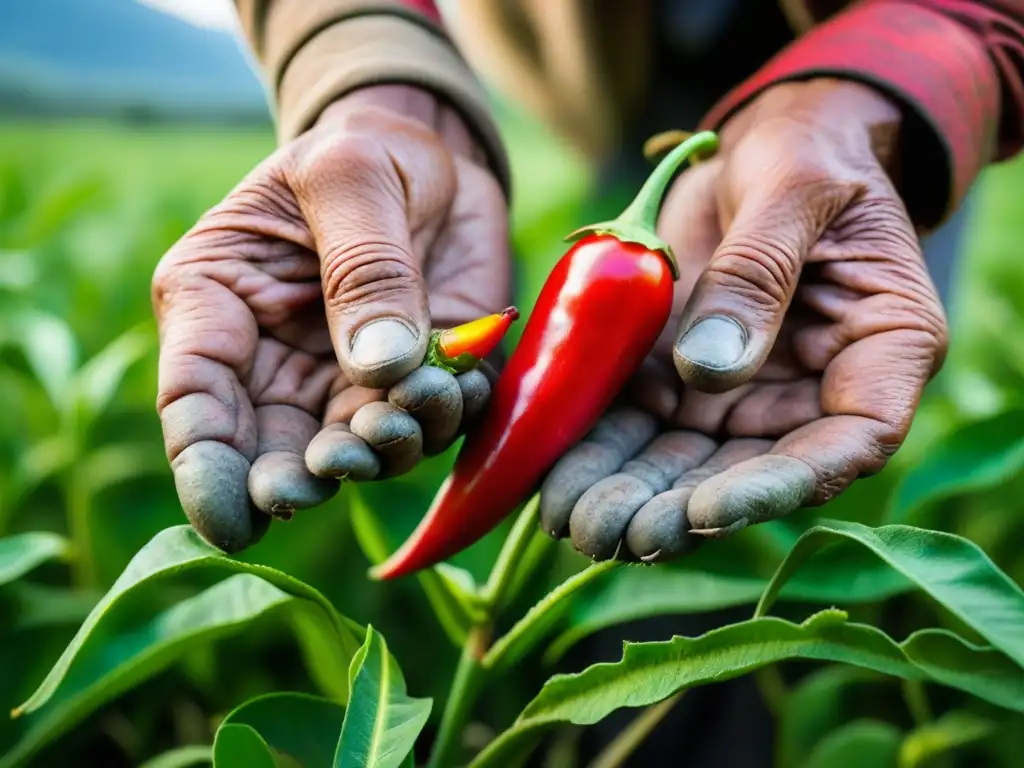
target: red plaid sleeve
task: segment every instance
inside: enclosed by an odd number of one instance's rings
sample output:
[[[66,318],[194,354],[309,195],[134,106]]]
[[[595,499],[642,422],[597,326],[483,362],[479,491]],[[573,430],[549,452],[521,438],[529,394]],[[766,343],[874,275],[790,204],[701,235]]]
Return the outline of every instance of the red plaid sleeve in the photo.
[[[439,25],[443,25],[441,15],[434,0],[400,0],[401,4],[412,10],[419,12],[434,22]]]
[[[773,83],[819,77],[841,77],[861,81],[884,91],[904,106],[907,115],[900,182],[902,191],[916,223],[932,227],[954,211],[981,170],[990,162],[1014,157],[1024,144],[1024,0],[973,2],[969,0],[864,0],[846,9],[793,42],[730,93],[705,117],[701,127],[715,128]]]

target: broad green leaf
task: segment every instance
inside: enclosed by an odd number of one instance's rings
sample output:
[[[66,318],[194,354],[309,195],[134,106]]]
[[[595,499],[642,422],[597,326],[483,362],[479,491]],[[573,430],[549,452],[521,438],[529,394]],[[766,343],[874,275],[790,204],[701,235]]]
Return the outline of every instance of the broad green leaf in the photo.
[[[604,628],[659,615],[701,613],[744,604],[755,605],[769,582],[768,578],[732,573],[657,567],[631,567],[622,569],[601,583],[600,588],[589,592],[573,606],[568,628],[550,645],[545,655],[545,662],[553,663],[578,641]],[[816,558],[785,584],[779,597],[787,600],[834,605],[849,605],[879,601],[913,589],[913,582],[876,559],[851,547],[853,552],[842,553],[841,557]]]
[[[74,459],[75,449],[73,443],[68,434],[60,432],[38,440],[19,457],[13,473],[13,484],[11,504],[15,505],[46,480],[68,467]]]
[[[824,738],[814,750],[805,764],[807,768],[897,768],[897,755],[899,751],[902,734],[898,728],[889,723],[868,719],[862,719],[853,721],[839,728]]]
[[[11,596],[16,607],[16,617],[13,624],[14,630],[81,624],[102,597],[101,593],[91,590],[73,589],[65,587],[22,581],[8,586],[5,593]]]
[[[57,534],[46,532],[29,532],[0,538],[0,586],[16,580],[48,561],[65,557],[69,551],[69,542]]]
[[[89,453],[81,462],[81,477],[83,478],[84,492],[93,495],[107,488],[141,476],[161,474],[169,471],[167,460],[161,451],[153,449],[152,443],[108,443]]]
[[[167,668],[191,649],[239,631],[265,615],[288,606],[302,604],[299,600],[264,580],[250,574],[237,574],[170,608],[143,625],[100,642],[84,644],[49,704],[36,717],[30,718],[29,729],[20,743],[0,760],[0,768],[9,768],[21,764],[41,747],[117,696]]]
[[[382,636],[368,626],[364,644],[352,661],[350,671],[350,697],[334,760],[335,768],[399,768],[413,749],[416,739],[427,721],[432,707],[432,699],[408,697],[405,682],[396,660],[392,657]]]
[[[490,669],[505,669],[515,664],[546,637],[549,632],[564,617],[577,593],[610,571],[619,568],[620,562],[614,559],[591,564],[567,579],[532,606],[505,634],[495,641],[484,657],[483,664]]]
[[[313,608],[309,610],[296,611],[292,618],[292,623],[308,673],[322,693],[330,699],[343,705],[348,696],[348,667],[351,657],[337,638],[337,633],[329,622],[325,621],[319,609]]]
[[[320,607],[337,631],[339,645],[354,656],[362,638],[362,627],[339,614],[325,597],[313,588],[275,569],[236,560],[204,541],[188,524],[165,529],[152,538],[135,556],[92,612],[37,690],[16,710],[16,714],[27,714],[38,709],[49,700],[66,674],[73,660],[91,633],[118,602],[136,589],[162,577],[172,576],[200,567],[217,567],[231,572],[253,574],[294,596],[308,600]]]
[[[273,756],[268,746],[251,726],[241,724],[232,724],[218,729],[213,748],[213,768],[276,768]]]
[[[995,732],[996,726],[994,722],[963,710],[952,710],[934,721],[919,727],[906,736],[903,740],[899,750],[899,768],[919,768],[928,764],[932,758],[949,751],[984,739]]]
[[[897,525],[872,528],[856,523],[832,520],[820,520],[818,525],[804,534],[778,569],[758,605],[755,615],[764,615],[771,606],[781,588],[811,554],[838,540],[847,539],[863,545],[889,565],[917,584],[920,588],[989,642],[1024,667],[1024,591],[994,564],[984,551],[968,540],[953,534]]]
[[[892,523],[905,523],[924,504],[954,495],[996,486],[1024,470],[1024,409],[1013,409],[965,426],[952,432],[930,447],[926,457],[903,478],[888,510],[888,521]]]
[[[124,376],[131,366],[143,358],[153,348],[156,338],[149,321],[128,330],[83,364],[74,376],[72,387],[80,405],[84,407],[90,416],[96,415],[107,407],[116,393]]]
[[[919,630],[899,644],[875,627],[848,622],[843,612],[831,609],[819,612],[799,625],[773,617],[757,618],[720,628],[695,638],[677,637],[665,642],[626,643],[621,661],[592,665],[580,673],[552,676],[511,726],[488,746],[472,763],[473,767],[507,765],[506,759],[534,743],[544,731],[561,723],[592,725],[622,707],[646,707],[687,688],[730,679],[782,660],[799,659],[846,663],[906,679],[929,680],[962,690],[1000,706],[1024,713],[1024,672],[997,650],[975,646],[945,630]]]
[[[257,697],[245,702],[226,716],[218,730],[238,724],[244,724],[254,729],[276,757],[283,756],[302,766],[314,767],[331,765],[345,712],[344,707],[327,699],[296,692],[280,692]]]
[[[44,389],[55,410],[62,411],[66,404],[78,359],[78,345],[71,329],[63,319],[40,311],[22,310],[12,320],[12,338],[21,349],[31,370]]]
[[[848,718],[846,703],[847,694],[852,686],[872,682],[884,681],[889,682],[888,678],[858,667],[839,665],[833,665],[812,672],[789,690],[778,725],[778,765],[782,768],[801,768],[818,742],[830,732],[840,727]]]
[[[445,564],[417,572],[417,578],[442,628],[457,648],[463,645],[474,622],[481,618],[481,610],[476,597],[470,589],[474,582],[472,575],[462,569]],[[350,518],[356,538],[364,554],[371,563],[376,565],[386,560],[392,549],[386,533],[369,504],[353,487],[349,494]]]
[[[148,760],[139,766],[139,768],[188,768],[196,765],[213,763],[213,747],[209,745],[189,745],[167,751]]]

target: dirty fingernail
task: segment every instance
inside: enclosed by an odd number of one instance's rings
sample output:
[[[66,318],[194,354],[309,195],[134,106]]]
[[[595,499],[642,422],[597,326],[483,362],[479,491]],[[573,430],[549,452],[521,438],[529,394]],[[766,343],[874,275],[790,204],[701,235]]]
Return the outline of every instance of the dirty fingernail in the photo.
[[[353,365],[367,369],[373,369],[385,366],[406,357],[416,349],[418,339],[417,335],[409,325],[395,318],[384,318],[369,322],[357,331],[351,342],[350,361]]]
[[[735,320],[722,316],[710,316],[699,321],[686,332],[676,345],[674,352],[677,362],[713,371],[730,369],[740,361],[744,353],[747,341],[746,332]]]
[[[700,484],[692,494],[687,511],[692,533],[708,537],[727,535],[747,525],[765,522],[786,515],[809,501],[816,488],[816,474],[806,463],[793,457],[768,454],[739,463]]]

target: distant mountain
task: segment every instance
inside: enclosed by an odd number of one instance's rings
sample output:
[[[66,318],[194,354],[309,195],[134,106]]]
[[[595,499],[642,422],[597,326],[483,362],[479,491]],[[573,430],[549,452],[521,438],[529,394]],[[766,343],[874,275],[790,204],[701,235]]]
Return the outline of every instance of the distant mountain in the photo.
[[[0,0],[5,5],[0,15],[0,113],[39,113],[57,115],[96,114],[160,120],[268,121],[269,113],[265,92],[238,40],[228,32],[197,27],[173,16],[129,0]]]

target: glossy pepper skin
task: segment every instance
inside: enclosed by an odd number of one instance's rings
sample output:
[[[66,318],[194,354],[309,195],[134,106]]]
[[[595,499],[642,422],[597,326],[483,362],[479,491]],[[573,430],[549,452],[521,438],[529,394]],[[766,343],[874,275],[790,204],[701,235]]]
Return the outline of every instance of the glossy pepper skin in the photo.
[[[675,171],[693,152],[712,152],[717,146],[716,135],[705,131],[682,142],[660,163],[630,207],[616,220],[582,228],[568,237],[577,241],[558,262],[545,283],[516,348],[498,379],[486,411],[467,435],[454,466],[417,529],[397,552],[371,572],[375,579],[396,578],[433,565],[476,542],[527,499],[561,455],[588,432],[650,352],[670,316],[673,299],[673,285],[678,273],[670,248],[653,233],[662,196]]]
[[[519,318],[519,313],[515,306],[509,306],[501,312],[485,316],[455,327],[432,333],[425,364],[442,368],[452,373],[462,373],[471,370],[483,359],[492,352],[504,336],[513,322]]]

